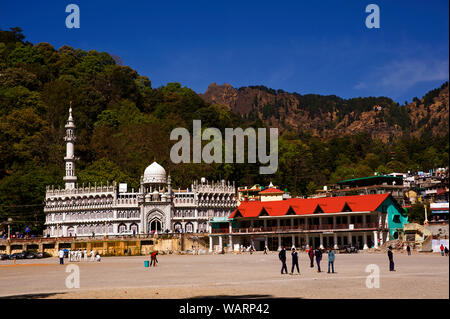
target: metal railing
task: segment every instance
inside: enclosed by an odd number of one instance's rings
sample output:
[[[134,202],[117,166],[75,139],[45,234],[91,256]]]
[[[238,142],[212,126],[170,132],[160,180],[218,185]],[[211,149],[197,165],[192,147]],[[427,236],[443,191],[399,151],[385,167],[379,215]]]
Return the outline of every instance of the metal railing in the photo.
[[[298,231],[323,230],[336,230],[347,229],[351,230],[349,225],[353,225],[353,230],[360,229],[372,229],[377,227],[376,222],[369,222],[371,223],[341,224],[332,225],[334,224],[310,225],[279,226],[259,227],[232,228],[232,233],[249,233],[272,232]],[[229,233],[229,228],[222,228],[220,229],[212,229],[212,233]]]

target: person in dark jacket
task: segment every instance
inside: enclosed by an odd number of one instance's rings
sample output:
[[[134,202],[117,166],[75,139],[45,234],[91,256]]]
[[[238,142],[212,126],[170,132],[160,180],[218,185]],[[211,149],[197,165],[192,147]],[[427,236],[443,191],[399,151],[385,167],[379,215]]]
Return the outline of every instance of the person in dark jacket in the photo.
[[[394,264],[393,257],[392,248],[390,245],[388,251],[389,267],[390,271],[395,271],[394,268]]]
[[[295,248],[292,248],[292,254],[291,252],[292,258],[292,264],[291,275],[293,275],[294,271],[294,266],[296,266],[298,272],[300,275],[298,260],[298,254]]]
[[[407,245],[407,251],[408,255],[411,255],[411,249],[409,245]]]
[[[288,273],[287,269],[286,260],[286,249],[283,247],[279,253],[279,258],[282,263],[281,274],[285,273],[283,272],[285,269],[286,274]]]
[[[310,260],[310,267],[313,268],[314,266],[314,251],[311,247],[308,252],[308,253]]]
[[[322,258],[322,252],[320,248],[319,248],[314,251],[315,258],[316,256],[316,261],[318,269],[317,272],[321,272],[320,263],[320,262]]]

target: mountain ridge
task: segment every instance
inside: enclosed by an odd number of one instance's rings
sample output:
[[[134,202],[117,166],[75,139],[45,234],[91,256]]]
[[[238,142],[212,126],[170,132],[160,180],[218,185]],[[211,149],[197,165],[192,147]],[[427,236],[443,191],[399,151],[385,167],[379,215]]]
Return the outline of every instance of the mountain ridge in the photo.
[[[433,135],[440,136],[448,134],[448,130],[441,129],[449,121],[449,89],[447,81],[441,87],[430,91],[420,99],[414,98],[413,102],[401,106],[388,97],[362,97],[346,99],[333,95],[300,94],[271,89],[264,86],[252,86],[237,88],[225,83],[222,85],[212,82],[204,93],[198,95],[206,102],[227,106],[230,111],[237,113],[247,119],[260,118],[266,125],[279,127],[281,131],[291,130],[292,129],[298,133],[305,133],[318,137],[327,139],[346,134],[368,133],[374,138],[387,142],[397,137],[408,135],[418,137],[426,130],[431,129]]]

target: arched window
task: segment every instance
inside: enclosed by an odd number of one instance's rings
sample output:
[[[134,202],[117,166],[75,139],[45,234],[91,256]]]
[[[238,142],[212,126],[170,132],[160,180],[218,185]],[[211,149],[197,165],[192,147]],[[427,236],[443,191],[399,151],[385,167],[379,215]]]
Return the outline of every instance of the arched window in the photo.
[[[193,224],[191,222],[187,222],[189,223],[186,223],[185,228],[185,232],[188,233],[192,233],[193,231]]]
[[[121,233],[125,232],[126,228],[126,225],[122,223],[120,224],[119,224],[118,228],[118,232]]]
[[[181,223],[178,222],[174,224],[174,228],[175,232],[180,232],[182,228],[182,227]]]
[[[132,231],[133,235],[139,234],[138,233],[138,225],[134,223],[130,225],[130,230]]]

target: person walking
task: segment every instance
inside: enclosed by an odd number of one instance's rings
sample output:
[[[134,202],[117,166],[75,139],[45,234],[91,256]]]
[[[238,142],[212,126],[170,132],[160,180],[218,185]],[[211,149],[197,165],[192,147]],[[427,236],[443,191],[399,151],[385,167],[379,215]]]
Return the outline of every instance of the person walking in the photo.
[[[389,266],[389,270],[391,271],[395,271],[394,267],[394,263],[392,250],[392,246],[389,246],[388,252]]]
[[[83,252],[84,260],[86,263],[88,260],[87,251],[85,248]]]
[[[319,248],[314,251],[314,254],[316,258],[316,263],[318,268],[317,272],[321,273],[320,262],[322,258],[322,252],[320,248]]]
[[[447,246],[446,248],[445,246],[444,253],[445,251],[445,256],[448,256],[449,251]]]
[[[410,254],[411,256],[411,249],[409,244],[408,244],[406,249],[409,256]]]
[[[294,265],[297,269],[298,274],[300,274],[298,260],[298,253],[295,248],[292,248],[292,254],[291,252],[292,258],[292,264],[291,275],[295,274],[294,273]]]
[[[286,275],[288,272],[286,262],[286,250],[284,246],[279,253],[279,258],[282,263],[281,274],[283,274],[285,269]]]
[[[444,256],[444,247],[442,243],[440,246],[441,255]]]
[[[94,250],[91,250],[90,253],[91,258],[91,262],[94,262],[95,260],[95,254]]]
[[[267,254],[268,249],[266,245],[264,248],[264,254],[267,255],[268,253]]]
[[[328,253],[328,273],[330,273],[330,267],[331,265],[332,273],[334,273],[334,265],[335,257],[335,253],[330,246]]]
[[[58,256],[60,261],[60,265],[63,265],[64,263],[64,252],[61,248],[58,253]]]
[[[308,252],[308,253],[310,260],[310,267],[313,268],[314,266],[314,251],[311,247]]]

